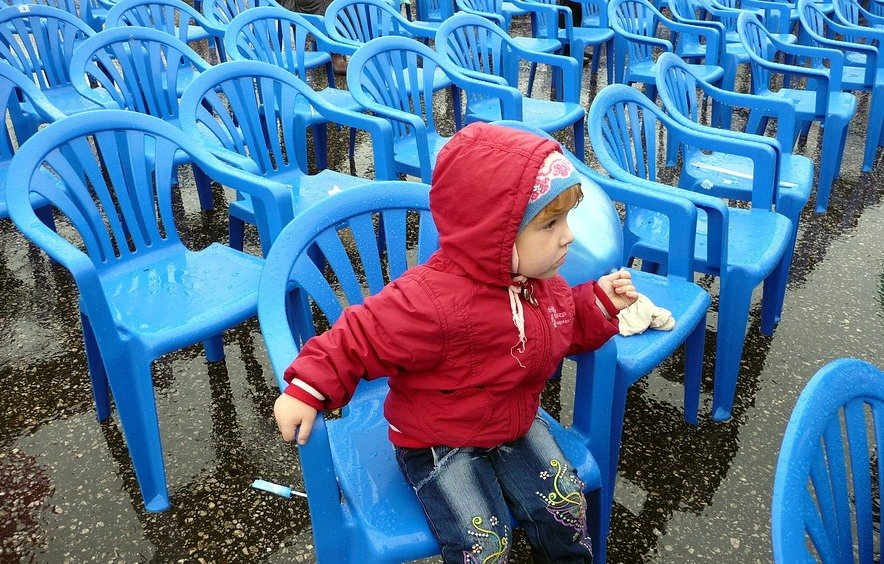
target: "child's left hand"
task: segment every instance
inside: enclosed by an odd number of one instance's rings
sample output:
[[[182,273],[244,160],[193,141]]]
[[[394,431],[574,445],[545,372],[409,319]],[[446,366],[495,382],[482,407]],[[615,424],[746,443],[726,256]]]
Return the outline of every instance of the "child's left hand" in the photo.
[[[624,269],[619,270],[619,271],[600,277],[597,282],[614,305],[621,310],[627,307],[633,303],[638,299],[638,293],[633,285],[630,272]]]

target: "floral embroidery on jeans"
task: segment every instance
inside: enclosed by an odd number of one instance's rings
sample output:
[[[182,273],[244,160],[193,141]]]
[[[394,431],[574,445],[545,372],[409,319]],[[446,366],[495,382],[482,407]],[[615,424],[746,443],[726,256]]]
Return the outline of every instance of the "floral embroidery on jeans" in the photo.
[[[500,536],[492,530],[483,528],[484,519],[480,516],[474,516],[471,523],[472,527],[467,533],[477,540],[473,545],[471,551],[464,551],[464,564],[507,564],[509,548],[508,541],[509,526],[504,526],[504,538]],[[499,522],[497,516],[491,516],[489,520],[490,526],[495,527]],[[489,549],[494,551],[490,554],[480,557],[484,552]]]
[[[552,491],[548,493],[536,492],[547,504],[547,509],[559,523],[575,531],[574,539],[591,552],[591,539],[587,533],[586,516],[586,501],[583,494],[584,484],[577,476],[575,472],[568,472],[568,465],[554,459],[549,463],[554,473],[545,470],[540,472],[539,477],[545,481],[552,478]]]

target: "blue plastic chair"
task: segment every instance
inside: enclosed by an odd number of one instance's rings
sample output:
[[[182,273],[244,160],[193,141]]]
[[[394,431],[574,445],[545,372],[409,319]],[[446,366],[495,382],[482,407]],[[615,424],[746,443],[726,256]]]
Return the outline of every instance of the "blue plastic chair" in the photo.
[[[82,96],[71,84],[68,69],[74,48],[94,33],[91,28],[75,16],[65,11],[47,6],[35,5],[18,5],[0,10],[0,58],[32,79],[54,107],[66,115],[103,108],[103,104]],[[28,137],[36,131],[41,122],[36,113],[24,104],[23,111],[25,119],[16,124],[16,130]]]
[[[6,63],[0,62],[0,116],[21,114],[21,100],[26,100],[28,104],[36,113],[35,119],[45,123],[50,123],[66,117],[52,105],[40,90],[36,88],[31,79]],[[15,120],[4,121],[5,126],[0,129],[0,220],[10,218],[5,194],[9,165],[18,147],[26,138],[14,129]],[[36,214],[49,228],[54,229],[54,221],[52,212],[44,198],[35,198],[32,204]],[[54,182],[52,176],[42,171],[33,181],[50,185]]]
[[[157,117],[174,125],[179,125],[179,104],[181,93],[197,74],[209,68],[209,64],[185,43],[162,31],[137,26],[105,29],[85,41],[76,49],[70,62],[71,83],[83,97],[110,109],[124,109]],[[212,189],[209,180],[194,166],[194,177],[202,209],[207,210],[213,207]],[[188,162],[185,154],[179,154],[179,164]]]
[[[817,190],[816,211],[821,214],[826,210],[833,182],[839,175],[849,123],[857,111],[857,100],[852,94],[841,92],[841,78],[843,74],[844,55],[838,51],[784,43],[776,39],[752,13],[742,13],[738,19],[738,32],[750,57],[752,94],[789,100],[794,104],[800,130],[805,134],[813,122],[818,122],[823,129]],[[798,57],[823,58],[829,61],[828,71],[775,62],[777,53]],[[775,73],[793,77],[802,77],[813,81],[815,87],[804,89],[791,88],[788,83],[775,92],[771,90],[771,78]],[[770,117],[775,117],[760,111],[750,113],[748,128],[751,132],[762,134]]]
[[[278,238],[268,257],[259,292],[259,321],[280,388],[284,388],[283,372],[298,352],[297,328],[305,322],[296,319],[301,311],[289,292],[293,282],[307,294],[330,321],[336,320],[345,305],[361,303],[365,295],[378,292],[386,282],[400,276],[410,264],[424,262],[438,246],[438,236],[429,213],[428,186],[418,184],[395,182],[355,188],[345,195],[332,196],[306,212]],[[321,562],[400,562],[437,554],[439,550],[415,495],[396,466],[381,408],[387,387],[385,379],[361,382],[340,420],[317,419],[308,444],[298,447],[311,515],[317,558]],[[599,531],[602,475],[594,459],[590,431],[597,434],[604,425],[605,439],[598,450],[606,453],[612,385],[610,372],[591,381],[591,354],[577,356],[576,404],[585,408],[575,413],[573,426],[567,430],[544,413],[557,439],[585,483],[590,496],[589,522],[597,561],[604,561],[605,534]],[[595,219],[594,247],[581,254],[591,272],[604,273],[607,264],[618,260],[619,246],[613,236],[619,235],[618,218],[608,198],[592,185],[583,187],[591,205],[583,210]],[[360,283],[340,238],[353,239],[365,274],[365,283]],[[333,290],[309,251],[318,246],[325,264],[332,269],[344,295]],[[410,220],[419,237],[411,244],[405,229]],[[591,408],[597,406],[596,427],[589,427]],[[379,234],[372,219],[377,214],[382,228]],[[386,266],[381,262],[379,248],[386,252]],[[366,471],[352,472],[358,466]]]
[[[448,139],[437,131],[433,100],[435,72],[440,69],[454,85],[466,92],[468,99],[472,96],[484,96],[497,99],[501,107],[500,118],[519,120],[522,116],[522,95],[518,90],[508,86],[475,79],[464,74],[444,57],[418,41],[402,37],[389,36],[373,39],[358,49],[349,62],[347,73],[347,84],[357,102],[375,115],[388,119],[393,127],[393,150],[397,171],[420,178],[425,184],[430,182],[437,153]]]
[[[425,0],[416,2],[416,8],[414,12],[414,22],[436,26],[454,14],[455,5],[453,0]]]
[[[530,12],[526,9],[518,8],[513,4],[499,0],[456,0],[456,4],[460,12],[477,15],[493,22],[507,32],[515,43],[524,50],[546,53],[559,53],[562,49],[562,45],[553,32],[547,36],[533,36],[511,35],[509,32],[511,24],[511,16],[516,15],[530,14],[533,19],[539,16],[534,12]],[[536,63],[532,63],[529,78],[527,90],[528,97],[532,95],[534,81],[536,73]]]
[[[775,210],[791,220],[793,227],[786,255],[792,257],[795,249],[800,216],[809,201],[813,186],[814,166],[810,158],[790,152],[796,126],[794,108],[788,101],[767,97],[731,93],[715,87],[691,74],[689,67],[677,56],[666,52],[659,58],[657,72],[657,85],[664,108],[680,124],[714,135],[727,135],[737,143],[767,143],[777,153]],[[683,162],[678,185],[699,192],[705,182],[711,182],[723,193],[738,192],[743,200],[751,197],[755,172],[752,160],[738,155],[696,147],[683,146]],[[737,107],[763,110],[777,117],[777,139],[741,132],[709,128],[700,123],[704,98],[729,109]],[[762,332],[771,334],[781,315],[789,273],[787,269],[781,269],[774,316],[763,317]]]
[[[289,207],[293,218],[332,193],[373,181],[325,169],[308,176],[306,149],[303,142],[305,114],[315,113],[323,119],[368,131],[371,136],[376,178],[385,180],[397,177],[390,148],[393,142],[392,128],[386,120],[341,109],[315,93],[308,85],[287,71],[271,64],[255,61],[230,61],[202,73],[186,90],[181,103],[181,125],[184,130],[198,132],[205,145],[218,157],[236,167],[284,185],[291,191]],[[230,246],[242,249],[244,223],[256,223],[252,200],[247,193],[237,193],[237,200],[230,205]]]
[[[215,243],[196,251],[183,246],[175,226],[172,201],[176,153],[185,153],[214,179],[252,194],[270,231],[261,235],[270,240],[287,221],[288,189],[224,165],[177,128],[157,118],[127,111],[110,110],[73,115],[47,126],[23,144],[13,158],[8,174],[19,181],[6,184],[10,218],[26,237],[72,273],[79,292],[79,306],[91,382],[99,421],[110,417],[109,388],[113,396],[147,511],[163,511],[169,505],[150,363],[161,355],[203,341],[209,363],[224,358],[221,332],[256,315],[258,281],[264,260]],[[70,240],[48,228],[33,212],[34,200],[46,199],[58,213],[64,216],[75,234]],[[48,185],[42,179],[49,173],[57,182]]]
[[[202,2],[201,13],[216,27],[226,29],[227,25],[239,14],[251,8],[264,6],[277,7],[283,7],[275,0],[206,0]]]
[[[630,257],[623,243],[624,228],[618,219],[612,226],[607,201],[597,196],[596,185],[612,200],[627,206],[654,210],[666,218],[670,224],[669,253],[672,258],[665,276],[631,269],[635,286],[655,304],[670,310],[677,321],[673,331],[650,331],[626,337],[617,335],[592,355],[590,383],[607,382],[614,376],[613,400],[610,406],[585,398],[576,402],[574,417],[587,418],[590,431],[590,449],[603,471],[602,534],[605,539],[609,530],[626,407],[627,394],[630,387],[653,370],[683,345],[685,362],[684,409],[686,422],[697,425],[706,325],[706,314],[711,302],[708,293],[693,282],[692,261],[698,214],[694,205],[683,197],[657,192],[601,176],[565,150],[565,154],[583,177],[584,202],[572,211],[569,220],[575,239],[561,273],[569,283],[576,284],[608,271],[624,266]],[[519,122],[498,122],[498,124],[546,135]],[[597,551],[596,562],[604,561]]]
[[[385,0],[333,0],[326,10],[324,21],[326,33],[333,43],[336,51],[346,55],[352,55],[364,44],[379,37],[395,36],[412,38],[426,43],[435,38],[438,24],[410,21],[403,17],[396,7]],[[456,130],[462,126],[462,114],[461,95],[458,89],[441,69],[436,68],[433,77],[433,90],[449,88]],[[424,71],[418,69],[419,74]]]
[[[884,39],[884,29],[878,30],[856,26],[848,26],[834,21],[823,12],[813,0],[800,0],[798,5],[801,24],[812,44],[817,47],[835,49],[843,52],[845,57],[841,85],[842,91],[862,91],[871,93],[866,130],[864,156],[862,166],[864,172],[871,171],[878,147],[884,146],[884,137],[882,133],[884,120],[884,58],[879,59],[879,47]],[[825,70],[821,61],[812,61],[816,69]]]
[[[704,37],[706,49],[704,64],[693,64],[691,68],[696,75],[711,83],[718,83],[724,77],[724,70],[718,64],[720,38],[718,31],[713,28],[679,23],[665,17],[656,7],[646,0],[614,0],[608,5],[609,21],[618,38],[618,50],[625,61],[624,66],[619,72],[615,71],[615,81],[623,84],[642,83],[649,98],[654,100],[656,96],[655,76],[656,52],[677,52],[672,41],[658,37],[662,30],[667,30],[678,37],[676,44],[686,41],[692,36]]]
[[[568,46],[570,55],[578,59],[582,66],[584,54],[587,48],[592,47],[592,59],[590,75],[596,77],[600,63],[601,47],[606,49],[607,79],[609,83],[613,81],[614,49],[614,33],[609,25],[605,0],[576,0],[581,6],[581,20],[576,22],[569,7],[560,5],[554,0],[512,0],[516,6],[530,12],[532,19],[532,36],[543,38],[556,38],[564,46]]]
[[[797,562],[854,562],[869,563],[877,561],[881,535],[882,448],[884,437],[884,371],[868,362],[852,358],[841,358],[828,363],[817,372],[802,391],[790,418],[781,446],[774,480],[771,524],[774,562],[783,564]]]
[[[580,86],[582,75],[582,68],[573,58],[523,50],[497,25],[485,18],[472,14],[456,14],[441,24],[436,39],[436,50],[445,56],[465,73],[473,77],[486,80],[503,79],[504,83],[518,90],[520,65],[524,61],[533,64],[539,63],[546,65],[562,76],[562,87],[558,89],[561,101],[544,100],[526,96],[522,98],[522,121],[528,125],[549,133],[570,127],[573,132],[575,153],[582,162],[585,158],[585,110],[580,104]],[[484,95],[476,97],[468,96],[465,120],[491,122],[501,119],[499,102]]]
[[[232,60],[263,61],[283,68],[305,82],[309,81],[309,62],[311,55],[321,52],[327,53],[333,50],[329,48],[331,43],[322,31],[301,15],[284,8],[268,7],[256,7],[245,11],[234,18],[230,23],[225,34],[225,46]],[[322,169],[327,167],[328,146],[326,120],[313,112],[308,102],[301,100],[298,105],[305,124],[312,127],[317,168]],[[325,88],[320,85],[314,86],[318,94],[331,105],[344,110],[358,112],[363,110],[347,89],[338,89],[332,77]],[[350,144],[350,155],[352,159],[355,143],[355,131],[351,129]],[[317,51],[310,51],[310,43],[315,43]],[[306,135],[304,138],[304,154],[306,154]],[[326,70],[333,72],[330,63]]]
[[[106,17],[105,28],[129,26],[143,26],[164,31],[189,45],[206,41],[217,62],[222,62],[226,60],[223,42],[224,29],[213,25],[204,15],[182,0],[121,0],[112,7]]]
[[[770,210],[775,203],[776,151],[766,143],[734,143],[724,135],[707,133],[681,125],[638,91],[623,85],[609,85],[596,96],[589,113],[589,136],[598,161],[613,177],[656,191],[671,191],[691,200],[701,211],[693,270],[720,277],[715,374],[713,400],[713,419],[725,420],[730,417],[748,321],[753,289],[763,281],[762,328],[773,327],[783,268],[788,270],[790,257],[786,253],[794,229],[789,218]],[[736,191],[722,190],[713,183],[698,187],[697,193],[660,184],[658,161],[664,152],[657,144],[661,135],[670,143],[742,155],[753,160],[755,167],[750,198]],[[626,253],[653,265],[666,265],[669,226],[657,214],[637,209],[627,211]],[[751,203],[751,209],[727,206],[721,197]]]

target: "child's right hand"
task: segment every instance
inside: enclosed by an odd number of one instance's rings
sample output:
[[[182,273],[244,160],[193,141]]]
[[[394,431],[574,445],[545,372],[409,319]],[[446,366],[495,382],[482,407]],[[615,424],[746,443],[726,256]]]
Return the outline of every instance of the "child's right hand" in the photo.
[[[317,410],[303,402],[283,392],[277,399],[274,406],[274,415],[280,432],[285,442],[293,441],[297,429],[298,444],[306,444],[313,427],[316,416]]]

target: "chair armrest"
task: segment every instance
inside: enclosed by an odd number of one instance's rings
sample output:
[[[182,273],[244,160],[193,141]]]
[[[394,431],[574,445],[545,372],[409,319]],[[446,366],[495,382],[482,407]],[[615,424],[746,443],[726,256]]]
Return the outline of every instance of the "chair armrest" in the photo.
[[[546,65],[550,67],[558,68],[562,71],[564,96],[562,98],[565,102],[580,103],[580,92],[582,76],[582,65],[573,57],[566,56],[527,50],[520,47],[514,44],[512,47],[514,52],[522,59],[529,62],[533,62]]]
[[[398,174],[395,163],[393,151],[394,136],[392,126],[388,120],[365,114],[334,108],[328,104],[313,104],[317,111],[330,122],[363,130],[369,133],[371,140],[372,150],[375,167],[375,176],[377,180],[398,180]]]
[[[660,48],[667,52],[673,52],[673,44],[668,40],[662,39],[655,37],[648,37],[632,33],[622,28],[619,24],[612,20],[611,26],[617,35],[628,41]]]
[[[698,25],[677,22],[667,18],[662,18],[663,25],[673,31],[683,34],[695,35],[706,39],[706,64],[717,65],[719,55],[722,45],[722,39],[718,30],[710,26]]]
[[[481,11],[468,6],[461,0],[456,0],[456,5],[459,11],[469,14],[476,15],[491,20],[499,27],[503,27],[505,22],[505,21],[502,15],[490,12]]]

